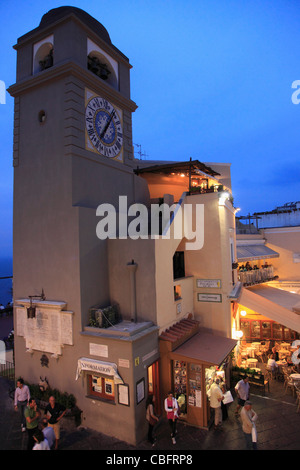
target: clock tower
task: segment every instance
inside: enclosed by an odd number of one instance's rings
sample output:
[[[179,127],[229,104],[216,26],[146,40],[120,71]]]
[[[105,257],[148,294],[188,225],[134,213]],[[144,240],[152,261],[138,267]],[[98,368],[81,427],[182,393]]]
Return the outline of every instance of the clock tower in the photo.
[[[102,339],[88,338],[85,332],[91,307],[99,304],[103,308],[112,305],[108,260],[108,241],[99,239],[96,234],[97,219],[96,208],[104,202],[117,209],[120,195],[126,196],[129,205],[135,202],[145,202],[149,196],[147,183],[134,173],[134,163],[132,139],[132,115],[137,105],[130,99],[130,64],[128,58],[113,44],[105,27],[81,9],[70,7],[61,7],[49,11],[42,18],[38,27],[19,38],[15,47],[17,54],[16,83],[7,90],[15,99],[13,164],[14,168],[13,262],[14,278],[14,307],[16,376],[21,375],[29,382],[36,383],[45,372],[42,368],[47,362],[47,377],[53,388],[71,391],[81,403],[85,401],[86,391],[74,381],[78,360],[88,354],[102,355],[113,362],[117,361],[114,347],[107,346]],[[106,390],[110,400],[114,389],[106,376]],[[36,299],[36,314],[31,308],[31,298]],[[95,413],[90,409],[90,420],[94,419]],[[132,424],[134,428],[134,412],[132,408]]]
[[[132,137],[132,113],[137,107],[130,97],[130,74],[131,66],[127,57],[113,44],[105,27],[83,10],[73,7],[58,7],[44,14],[38,27],[19,38],[15,47],[17,54],[17,70],[16,83],[9,88],[10,93],[15,99],[13,164],[14,168],[14,293],[16,297],[39,293],[43,287],[47,297],[67,300],[68,306],[74,302],[77,312],[79,301],[81,315],[85,317],[90,306],[97,302],[109,303],[109,287],[105,270],[106,264],[105,244],[96,237],[96,208],[104,202],[118,207],[119,195],[127,195],[128,204],[144,199],[148,189],[140,177],[135,176]],[[73,287],[76,272],[78,290]]]

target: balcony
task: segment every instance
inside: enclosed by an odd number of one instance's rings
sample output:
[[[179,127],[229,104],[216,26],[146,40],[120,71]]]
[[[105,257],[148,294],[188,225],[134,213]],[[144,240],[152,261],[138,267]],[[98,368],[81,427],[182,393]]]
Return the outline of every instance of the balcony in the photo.
[[[217,184],[210,186],[210,187],[199,185],[194,186],[193,183],[189,191],[189,195],[198,194],[203,194],[217,192],[226,191],[226,189],[223,185]]]
[[[274,276],[274,269],[272,265],[267,265],[269,266],[250,270],[244,270],[240,268],[239,272],[238,273],[238,279],[244,286],[248,286],[252,285],[266,282],[271,281],[275,279],[278,279],[278,276]]]

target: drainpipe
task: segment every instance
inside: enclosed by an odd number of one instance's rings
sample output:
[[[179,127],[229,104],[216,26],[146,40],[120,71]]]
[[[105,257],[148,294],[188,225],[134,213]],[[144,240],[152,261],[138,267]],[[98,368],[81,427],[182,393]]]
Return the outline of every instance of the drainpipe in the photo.
[[[135,273],[138,265],[132,260],[132,262],[127,264],[127,267],[129,271],[130,275],[130,288],[131,308],[131,321],[136,323],[137,322],[136,303],[136,284]]]

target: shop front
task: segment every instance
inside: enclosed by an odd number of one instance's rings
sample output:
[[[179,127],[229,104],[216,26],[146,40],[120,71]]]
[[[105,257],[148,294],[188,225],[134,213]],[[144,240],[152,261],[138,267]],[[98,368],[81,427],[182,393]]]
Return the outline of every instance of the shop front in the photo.
[[[222,379],[229,384],[229,372],[228,368],[229,360],[229,354],[236,345],[238,341],[232,339],[210,334],[197,328],[197,330],[193,336],[174,339],[167,339],[166,335],[160,337],[161,375],[161,390],[166,398],[168,391],[172,391],[178,402],[180,409],[180,419],[185,421],[189,424],[197,427],[206,428],[209,426],[210,418],[210,410],[207,392],[216,376],[221,376]]]
[[[235,308],[239,313],[238,317],[240,325],[236,325],[243,333],[242,339],[248,341],[263,341],[267,340],[280,341],[292,341],[298,338],[300,331],[300,322],[299,318],[300,306],[300,296],[280,289],[265,285],[263,286],[254,286],[248,289],[243,288]]]

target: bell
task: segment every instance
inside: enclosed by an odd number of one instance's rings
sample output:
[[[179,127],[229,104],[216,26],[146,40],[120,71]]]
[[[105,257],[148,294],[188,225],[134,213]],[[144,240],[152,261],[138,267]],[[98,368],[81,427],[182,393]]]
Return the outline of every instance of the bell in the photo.
[[[109,76],[110,72],[106,67],[101,64],[100,67],[100,78],[104,80],[107,80],[108,78],[108,74]]]

